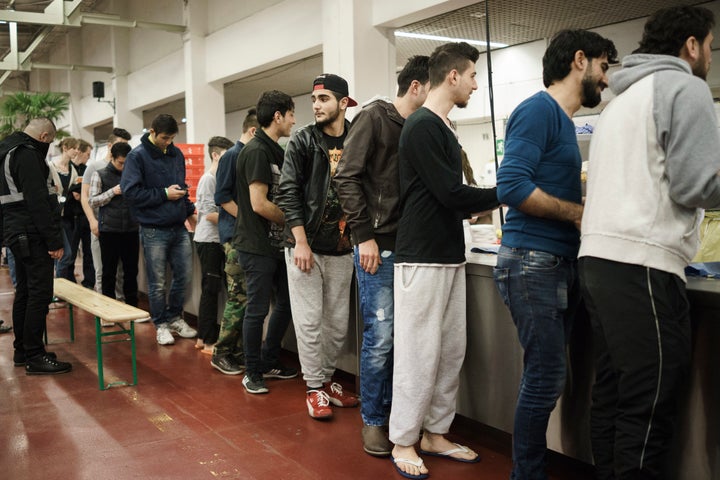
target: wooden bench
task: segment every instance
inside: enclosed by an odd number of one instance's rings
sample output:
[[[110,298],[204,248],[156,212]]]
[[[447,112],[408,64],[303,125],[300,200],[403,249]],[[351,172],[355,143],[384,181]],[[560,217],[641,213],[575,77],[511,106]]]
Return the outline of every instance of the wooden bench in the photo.
[[[148,317],[148,312],[108,297],[63,278],[54,278],[54,295],[67,303],[69,310],[70,332],[70,341],[74,343],[74,326],[73,305],[95,316],[97,360],[98,364],[99,386],[101,391],[117,385],[137,385],[136,347],[134,329],[134,321]],[[102,345],[109,343],[126,342],[131,342],[131,354],[133,382],[115,382],[104,385]],[[108,331],[103,331],[101,325],[101,318],[109,322],[116,322],[116,328]],[[123,335],[122,339],[102,340],[107,337],[113,337]],[[126,322],[130,324],[127,326],[122,324]]]

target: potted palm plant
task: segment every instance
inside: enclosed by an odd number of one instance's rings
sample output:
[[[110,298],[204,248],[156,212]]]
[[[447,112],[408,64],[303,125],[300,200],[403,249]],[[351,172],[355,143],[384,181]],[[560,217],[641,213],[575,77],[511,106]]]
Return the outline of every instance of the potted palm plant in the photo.
[[[68,95],[63,93],[47,92],[36,93],[18,92],[7,96],[0,101],[0,140],[15,131],[24,129],[32,118],[41,117],[46,117],[55,122],[69,109]],[[57,133],[56,138],[61,138],[69,134],[60,129]]]

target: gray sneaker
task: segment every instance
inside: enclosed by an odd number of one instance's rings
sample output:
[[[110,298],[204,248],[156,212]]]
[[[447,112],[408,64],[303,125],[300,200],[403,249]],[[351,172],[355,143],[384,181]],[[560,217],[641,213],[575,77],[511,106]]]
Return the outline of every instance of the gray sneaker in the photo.
[[[243,372],[243,368],[238,364],[233,356],[229,354],[225,354],[223,355],[213,355],[211,361],[211,366],[212,366],[221,372],[227,375],[238,375]]]
[[[197,336],[197,331],[191,327],[182,319],[182,318],[178,318],[172,322],[168,322],[168,327],[171,332],[175,332],[180,336],[184,338],[193,338]]]
[[[269,391],[261,375],[246,374],[243,379],[242,383],[244,387],[248,393],[257,394],[268,393]]]

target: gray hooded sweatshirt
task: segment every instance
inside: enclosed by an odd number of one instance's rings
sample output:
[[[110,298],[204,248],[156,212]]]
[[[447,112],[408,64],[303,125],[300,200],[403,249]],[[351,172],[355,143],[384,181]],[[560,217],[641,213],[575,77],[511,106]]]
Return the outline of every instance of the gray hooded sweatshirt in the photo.
[[[685,280],[684,269],[696,253],[698,246],[698,226],[702,218],[702,208],[720,208],[720,134],[711,94],[706,82],[693,75],[687,62],[676,57],[663,55],[634,54],[623,58],[622,69],[610,78],[610,87],[617,97],[610,102],[600,116],[591,141],[586,203],[582,223],[582,233],[579,257],[588,256],[653,268],[672,273]]]

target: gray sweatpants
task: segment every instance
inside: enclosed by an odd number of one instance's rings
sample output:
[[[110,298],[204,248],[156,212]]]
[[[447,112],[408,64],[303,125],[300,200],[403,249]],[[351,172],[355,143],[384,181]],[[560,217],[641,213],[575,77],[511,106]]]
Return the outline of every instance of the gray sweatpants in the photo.
[[[415,445],[419,438],[421,428],[431,433],[444,434],[448,432],[455,415],[459,376],[466,350],[466,282],[464,265],[395,264],[394,275],[394,290],[395,312],[393,394],[389,426],[389,437],[392,442],[401,446]]]
[[[293,322],[296,335],[299,358],[305,382],[312,389],[330,381],[334,372],[339,353],[347,337],[349,318],[350,288],[353,271],[353,263],[352,254],[337,256],[313,254],[315,265],[309,273],[305,273],[293,264],[293,248],[285,248],[285,254]]]

